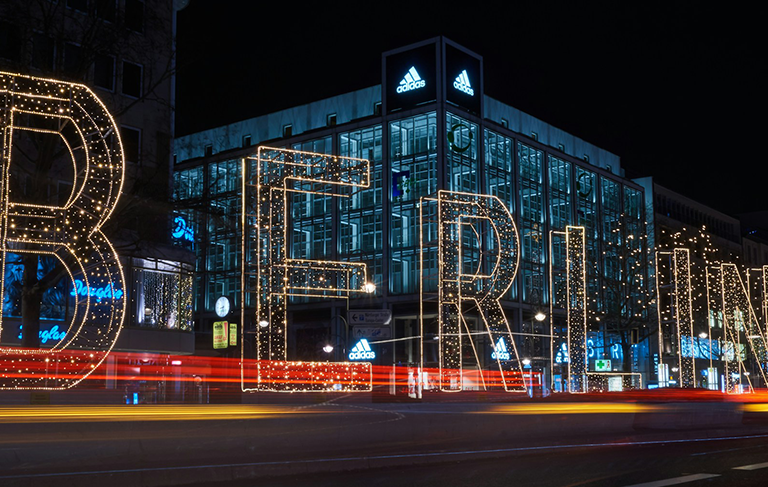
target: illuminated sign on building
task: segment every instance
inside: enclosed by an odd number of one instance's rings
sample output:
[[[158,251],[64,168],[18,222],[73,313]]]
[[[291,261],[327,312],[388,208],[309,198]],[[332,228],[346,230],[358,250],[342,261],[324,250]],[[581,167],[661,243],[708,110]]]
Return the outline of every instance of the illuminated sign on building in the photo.
[[[375,352],[373,352],[367,340],[368,339],[363,338],[351,349],[348,355],[349,360],[372,360],[376,358]]]
[[[63,339],[66,335],[66,331],[59,331],[59,325],[55,325],[48,330],[40,330],[39,333],[40,343],[45,345],[48,341],[57,342]],[[21,340],[22,338],[22,331],[23,326],[19,325],[19,330],[18,339]]]
[[[482,94],[482,65],[480,57],[450,44],[445,44],[445,77],[444,82],[445,96],[447,101],[457,106],[479,115],[481,114]]]
[[[396,88],[397,93],[403,93],[409,91],[418,89],[426,86],[426,81],[421,78],[418,73],[414,66],[411,66],[408,71],[400,82],[399,86]]]
[[[213,322],[213,348],[218,349],[227,348],[228,344],[228,331],[229,327],[227,321],[222,321],[218,322]]]
[[[453,84],[454,88],[467,94],[474,97],[474,91],[471,86],[466,69],[461,71],[461,74],[454,80]]]
[[[236,323],[229,323],[229,346],[237,346],[237,342],[238,326]]]
[[[194,232],[193,228],[189,225],[185,218],[181,216],[176,216],[174,220],[174,224],[175,226],[172,232],[172,237],[177,240],[182,240],[190,242],[194,242]]]
[[[559,364],[566,363],[568,363],[568,354],[567,345],[564,341],[558,350],[558,351],[555,357],[555,362]]]
[[[603,359],[599,359],[594,361],[594,369],[599,372],[610,371],[612,370],[611,365],[611,360]]]
[[[110,284],[104,287],[89,287],[81,280],[74,280],[74,286],[70,294],[72,296],[89,296],[97,298],[97,302],[103,299],[121,299],[125,293],[122,290],[114,288],[112,284]]]
[[[438,83],[437,70],[437,59],[438,51],[434,43],[430,43],[404,51],[392,53],[385,53],[385,69],[383,73],[384,107],[388,114],[403,109],[410,109],[436,100]]]
[[[495,360],[510,360],[511,357],[503,338],[504,337],[500,337],[495,346],[494,350],[491,354],[491,358]]]
[[[601,355],[604,348],[603,340],[599,333],[590,332],[589,337],[586,342],[586,354],[588,359],[598,359],[598,356]],[[612,360],[623,361],[623,351],[620,343],[614,343],[607,348],[610,355],[610,359],[605,359],[608,361]],[[563,342],[555,355],[555,363],[559,364],[568,363],[569,359],[567,344]]]

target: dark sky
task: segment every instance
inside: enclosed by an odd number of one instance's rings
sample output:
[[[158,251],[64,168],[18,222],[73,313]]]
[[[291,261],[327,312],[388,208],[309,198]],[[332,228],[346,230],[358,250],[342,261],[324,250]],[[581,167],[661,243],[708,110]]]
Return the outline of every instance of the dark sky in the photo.
[[[628,177],[653,175],[661,184],[730,214],[768,208],[762,188],[768,176],[763,148],[766,128],[766,50],[762,13],[746,10],[724,10],[721,3],[697,3],[623,5],[629,2],[581,3],[468,2],[449,7],[447,2],[317,2],[310,10],[293,2],[236,2],[193,0],[178,16],[178,134],[181,135],[380,83],[381,52],[442,34],[484,56],[485,93],[620,156]]]

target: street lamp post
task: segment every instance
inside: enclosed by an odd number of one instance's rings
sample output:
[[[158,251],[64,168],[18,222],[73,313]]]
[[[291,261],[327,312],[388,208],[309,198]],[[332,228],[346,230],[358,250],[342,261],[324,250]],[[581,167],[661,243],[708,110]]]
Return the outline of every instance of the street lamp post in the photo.
[[[343,343],[344,343],[342,351],[342,362],[345,359],[347,352],[349,333],[349,325],[347,320],[341,314],[337,314],[330,317],[332,322],[334,318],[338,318],[344,323],[345,329],[343,337]]]

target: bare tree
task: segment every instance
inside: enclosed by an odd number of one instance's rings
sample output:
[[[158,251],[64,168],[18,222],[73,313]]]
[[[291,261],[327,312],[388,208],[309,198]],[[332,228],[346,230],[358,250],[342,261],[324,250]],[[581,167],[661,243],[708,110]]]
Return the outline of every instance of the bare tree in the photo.
[[[119,253],[135,251],[166,239],[169,214],[173,211],[170,199],[170,153],[173,107],[171,83],[175,72],[172,3],[158,0],[116,2],[112,0],[85,0],[62,2],[43,0],[13,0],[0,3],[0,37],[6,41],[0,48],[0,70],[73,81],[90,85],[112,113],[120,127],[126,161],[125,181],[120,205],[102,230],[111,235]],[[65,125],[41,127],[54,122],[18,116],[13,125],[24,128],[14,131],[9,191],[14,202],[35,204],[60,205],[67,201],[74,185],[70,153],[61,136],[51,135],[72,129]],[[7,260],[5,274],[11,277],[3,310],[12,305],[6,301],[21,299],[22,346],[39,347],[40,316],[45,314],[47,296],[60,294],[62,280],[67,276],[64,263],[21,248]]]

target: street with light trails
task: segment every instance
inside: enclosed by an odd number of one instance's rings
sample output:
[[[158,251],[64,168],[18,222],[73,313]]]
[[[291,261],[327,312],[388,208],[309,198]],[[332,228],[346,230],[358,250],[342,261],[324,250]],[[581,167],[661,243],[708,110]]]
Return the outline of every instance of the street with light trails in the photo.
[[[687,401],[647,395],[643,403],[633,399],[527,400],[506,398],[504,402],[446,402],[398,403],[373,403],[370,395],[326,395],[322,398],[305,396],[301,403],[285,404],[285,395],[260,395],[255,398],[272,404],[155,405],[118,406],[110,405],[5,406],[0,409],[0,486],[41,486],[68,482],[74,485],[105,481],[114,486],[219,485],[390,485],[520,485],[631,485],[629,478],[651,482],[682,477],[690,484],[723,485],[737,478],[741,485],[761,485],[763,463],[767,462],[768,408],[765,402]]]

